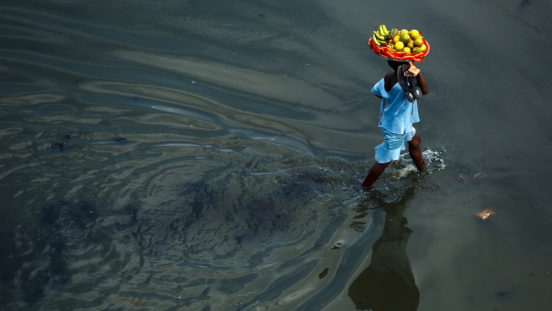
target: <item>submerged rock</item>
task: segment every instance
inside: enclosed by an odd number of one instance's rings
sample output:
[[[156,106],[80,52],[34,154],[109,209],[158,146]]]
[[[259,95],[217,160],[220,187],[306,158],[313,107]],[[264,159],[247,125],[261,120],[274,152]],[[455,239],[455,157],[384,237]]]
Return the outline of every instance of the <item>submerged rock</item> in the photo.
[[[478,172],[480,173],[476,173],[473,178],[476,180],[480,180],[488,178],[488,176],[483,172]]]
[[[58,148],[63,151],[66,146],[68,146],[68,143],[63,141],[59,141],[54,144],[54,148]]]

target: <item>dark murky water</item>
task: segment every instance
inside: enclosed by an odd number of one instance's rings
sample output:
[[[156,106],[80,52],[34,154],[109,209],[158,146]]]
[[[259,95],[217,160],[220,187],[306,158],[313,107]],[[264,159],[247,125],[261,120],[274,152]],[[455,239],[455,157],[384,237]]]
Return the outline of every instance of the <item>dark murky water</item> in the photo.
[[[552,302],[552,254],[550,198],[551,108],[547,99],[550,43],[552,3],[545,1],[470,1],[461,3],[392,1],[373,3],[359,0],[286,2],[268,1],[4,1],[0,6],[0,191],[0,310],[522,310],[547,310]],[[372,30],[380,24],[421,30],[431,44],[431,52],[420,66],[431,91],[419,104],[421,121],[418,125],[430,170],[417,174],[408,156],[393,164],[369,193],[357,188],[373,162],[373,148],[383,140],[377,126],[378,102],[369,90],[388,70],[386,63],[371,53],[366,43]],[[477,172],[486,172],[487,179],[473,178]],[[482,212],[490,214],[484,221],[476,215]]]

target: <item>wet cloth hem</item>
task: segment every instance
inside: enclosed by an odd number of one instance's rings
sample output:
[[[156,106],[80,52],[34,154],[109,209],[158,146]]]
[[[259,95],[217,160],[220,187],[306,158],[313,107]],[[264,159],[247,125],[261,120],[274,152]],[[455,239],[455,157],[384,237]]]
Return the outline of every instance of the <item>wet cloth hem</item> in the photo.
[[[375,160],[379,163],[387,163],[398,160],[400,156],[400,152],[406,149],[405,144],[406,142],[411,141],[416,132],[415,128],[413,126],[412,131],[402,134],[398,134],[391,132],[385,128],[381,128],[383,134],[385,139],[383,143],[375,147]]]

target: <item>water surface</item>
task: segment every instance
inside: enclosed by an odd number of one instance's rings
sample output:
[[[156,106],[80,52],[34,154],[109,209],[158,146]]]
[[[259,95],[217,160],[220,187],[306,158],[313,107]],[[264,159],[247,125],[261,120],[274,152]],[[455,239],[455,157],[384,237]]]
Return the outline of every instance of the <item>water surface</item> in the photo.
[[[0,9],[0,173],[2,212],[0,219],[0,307],[5,310],[546,310],[550,303],[552,249],[549,205],[551,109],[546,94],[550,61],[542,55],[550,49],[552,4],[545,1],[467,1],[455,4],[426,0],[420,2],[312,1],[295,2],[257,1],[15,1],[5,0]],[[383,141],[377,125],[379,103],[369,90],[390,69],[365,44],[373,30],[383,22],[389,27],[418,28],[431,44],[431,52],[420,66],[431,92],[419,102],[421,122],[416,124],[430,169],[418,174],[406,154],[391,166],[371,191],[361,192],[358,186],[374,161],[374,147]],[[485,221],[475,215],[487,210],[493,212]],[[484,171],[488,179],[473,178]]]

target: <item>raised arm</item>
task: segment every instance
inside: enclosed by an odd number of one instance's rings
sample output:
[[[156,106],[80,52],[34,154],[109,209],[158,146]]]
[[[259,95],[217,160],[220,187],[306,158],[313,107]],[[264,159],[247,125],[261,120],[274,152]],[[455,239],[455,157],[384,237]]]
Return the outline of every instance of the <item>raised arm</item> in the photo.
[[[410,67],[408,71],[412,72],[417,79],[417,83],[418,85],[421,89],[423,95],[425,95],[429,93],[429,91],[427,85],[423,76],[420,70],[411,62],[410,63]]]

